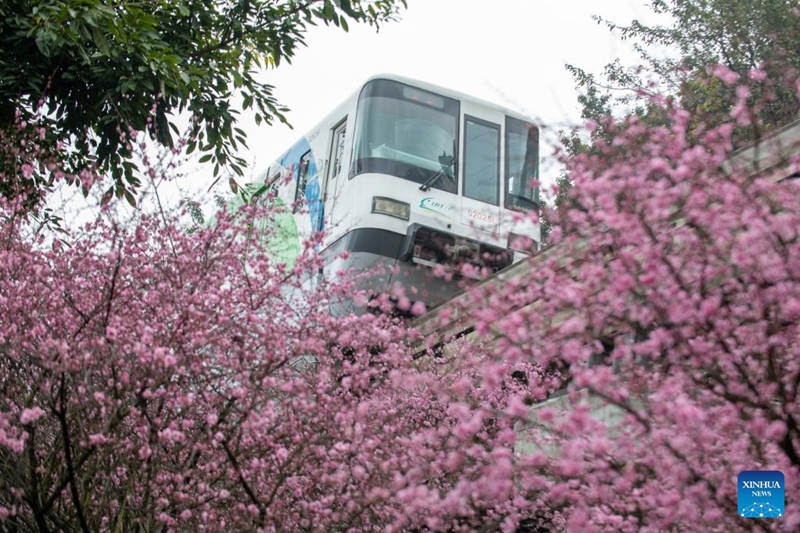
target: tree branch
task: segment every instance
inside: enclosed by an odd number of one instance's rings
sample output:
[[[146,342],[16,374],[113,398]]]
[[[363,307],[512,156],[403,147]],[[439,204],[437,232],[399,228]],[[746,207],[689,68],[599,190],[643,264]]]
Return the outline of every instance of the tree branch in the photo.
[[[84,533],[89,533],[89,528],[84,513],[78,491],[77,483],[75,477],[75,470],[72,458],[71,443],[66,416],[66,398],[65,377],[62,372],[59,395],[60,397],[60,408],[56,412],[60,424],[63,441],[64,451],[72,500],[75,507],[78,518],[81,528]]]

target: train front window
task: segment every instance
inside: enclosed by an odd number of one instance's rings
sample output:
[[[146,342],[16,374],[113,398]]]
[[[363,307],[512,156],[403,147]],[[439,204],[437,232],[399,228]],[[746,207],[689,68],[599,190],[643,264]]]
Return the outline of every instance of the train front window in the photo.
[[[510,117],[506,117],[506,192],[505,207],[517,210],[529,210],[538,208],[538,187],[539,171],[538,128],[532,124]]]
[[[354,162],[350,177],[366,172],[385,173],[452,193],[457,193],[457,172],[456,149],[458,145],[458,128],[459,106],[458,101],[389,80],[373,80],[364,86],[359,98],[355,134]]]

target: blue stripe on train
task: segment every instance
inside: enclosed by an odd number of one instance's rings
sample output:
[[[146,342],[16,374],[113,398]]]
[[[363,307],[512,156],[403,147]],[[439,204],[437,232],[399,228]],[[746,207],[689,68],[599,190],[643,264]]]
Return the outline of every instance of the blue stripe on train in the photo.
[[[296,183],[299,178],[300,160],[305,153],[311,151],[311,155],[308,172],[309,179],[307,181],[304,193],[310,216],[311,227],[312,231],[322,231],[324,227],[323,205],[321,197],[321,186],[316,159],[307,139],[303,137],[283,154],[278,160],[279,165],[285,169],[291,169],[292,175],[292,180]]]

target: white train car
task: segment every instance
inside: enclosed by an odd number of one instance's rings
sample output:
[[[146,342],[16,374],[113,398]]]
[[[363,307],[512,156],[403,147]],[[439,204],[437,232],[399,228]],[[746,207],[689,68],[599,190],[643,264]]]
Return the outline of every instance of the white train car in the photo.
[[[326,276],[339,270],[383,267],[385,271],[360,284],[378,294],[398,283],[413,293],[408,296],[431,307],[458,292],[465,281],[463,262],[494,272],[525,256],[523,248],[513,243],[530,239],[535,248],[540,239],[540,228],[528,217],[513,217],[517,213],[538,208],[539,132],[532,120],[505,108],[446,89],[392,75],[380,75],[367,80],[359,89],[275,161],[258,180],[277,189],[278,197],[293,211],[295,226],[289,233],[284,260],[300,249],[299,243],[313,232],[324,232],[321,249],[326,261]],[[432,274],[438,264],[456,274],[450,280]]]

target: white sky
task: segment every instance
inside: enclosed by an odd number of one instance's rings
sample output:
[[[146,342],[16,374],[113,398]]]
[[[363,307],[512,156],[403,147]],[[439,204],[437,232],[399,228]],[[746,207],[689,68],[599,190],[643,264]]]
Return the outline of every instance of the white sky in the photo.
[[[430,0],[408,0],[408,9],[403,11],[399,21],[383,25],[379,32],[367,26],[351,24],[348,34],[336,27],[313,27],[306,38],[308,46],[298,49],[294,61],[267,73],[265,79],[275,86],[277,99],[291,109],[287,117],[295,130],[282,125],[258,126],[245,116],[241,123],[248,133],[250,151],[243,154],[250,164],[252,177],[259,173],[352,92],[369,76],[380,73],[394,73],[446,87],[515,109],[554,128],[579,122],[579,111],[573,79],[563,66],[569,62],[595,73],[618,56],[626,63],[634,63],[635,57],[629,46],[591,18],[595,14],[625,25],[635,18],[653,22],[654,17],[645,0]],[[545,183],[554,179],[556,170],[545,158],[553,150],[546,145],[543,150],[542,175]]]

